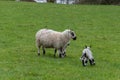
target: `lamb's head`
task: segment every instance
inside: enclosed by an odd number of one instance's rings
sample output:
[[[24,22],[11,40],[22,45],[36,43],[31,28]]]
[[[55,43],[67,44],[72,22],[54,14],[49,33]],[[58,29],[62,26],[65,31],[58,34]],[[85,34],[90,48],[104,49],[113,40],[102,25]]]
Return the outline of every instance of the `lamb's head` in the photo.
[[[85,45],[85,48],[90,50],[91,46],[92,45],[89,46]]]
[[[69,29],[65,29],[67,30],[63,31],[67,34],[66,35],[74,40],[76,40],[77,37],[76,36],[75,32]]]

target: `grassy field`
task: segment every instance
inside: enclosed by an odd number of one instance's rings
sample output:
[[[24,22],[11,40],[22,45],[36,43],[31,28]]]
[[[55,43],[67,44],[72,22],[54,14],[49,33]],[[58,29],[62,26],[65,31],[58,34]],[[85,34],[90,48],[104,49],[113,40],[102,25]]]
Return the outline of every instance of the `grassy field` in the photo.
[[[69,5],[49,4],[42,4],[22,2],[16,2],[0,1],[0,80],[120,80],[120,6],[91,5]],[[37,54],[37,50],[35,44],[35,33],[42,28],[50,28],[59,31],[63,31],[63,30],[68,28],[72,29],[76,32],[77,36],[77,41],[72,41],[71,39],[71,43],[70,45],[67,49],[67,57],[63,58],[62,59],[57,56],[55,59],[53,56],[53,49],[47,49],[46,52],[47,52],[45,56],[42,55],[38,57]],[[92,66],[88,65],[87,67],[83,67],[80,62],[79,58],[81,55],[82,50],[84,47],[84,45],[92,45],[92,49],[94,57],[96,62],[96,66]]]

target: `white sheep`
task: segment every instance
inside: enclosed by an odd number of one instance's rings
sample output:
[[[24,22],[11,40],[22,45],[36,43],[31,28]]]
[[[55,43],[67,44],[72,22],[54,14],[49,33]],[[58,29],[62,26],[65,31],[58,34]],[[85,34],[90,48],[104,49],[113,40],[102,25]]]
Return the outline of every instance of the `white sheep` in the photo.
[[[36,43],[38,50],[38,55],[40,55],[40,48],[42,45],[43,54],[45,54],[45,48],[54,48],[55,50],[55,52],[54,57],[56,54],[56,50],[60,51],[59,52],[59,57],[63,57],[60,55],[62,55],[65,49],[64,48],[70,40],[71,39],[76,40],[76,34],[74,33],[75,32],[69,29],[64,30],[66,31],[60,32],[49,29],[42,29],[40,30],[36,33]]]

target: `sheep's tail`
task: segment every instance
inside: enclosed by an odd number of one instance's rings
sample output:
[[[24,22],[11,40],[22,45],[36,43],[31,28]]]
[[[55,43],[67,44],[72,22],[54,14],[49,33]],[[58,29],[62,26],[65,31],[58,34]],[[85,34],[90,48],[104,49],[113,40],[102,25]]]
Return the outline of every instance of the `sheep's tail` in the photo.
[[[40,40],[38,39],[36,39],[36,47],[39,48],[40,48]]]

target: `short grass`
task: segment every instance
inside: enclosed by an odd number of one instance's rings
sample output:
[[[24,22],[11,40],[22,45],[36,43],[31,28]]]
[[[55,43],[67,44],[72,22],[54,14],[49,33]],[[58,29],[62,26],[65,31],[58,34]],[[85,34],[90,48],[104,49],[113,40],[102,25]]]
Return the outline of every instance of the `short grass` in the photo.
[[[70,5],[48,4],[42,4],[22,2],[14,2],[0,1],[0,80],[120,80],[120,24],[120,6],[90,5]],[[70,45],[67,49],[67,57],[63,58],[62,59],[57,56],[55,59],[53,56],[53,49],[49,49],[45,50],[48,51],[44,57],[41,53],[41,56],[37,56],[37,50],[35,44],[35,33],[42,28],[50,28],[59,31],[63,31],[63,30],[68,28],[72,29],[76,32],[77,36],[77,41],[72,41],[71,39],[71,43]],[[84,47],[84,45],[92,45],[92,49],[94,57],[96,62],[96,66],[92,66],[88,65],[87,67],[83,67],[80,62],[79,58],[81,55],[82,50]]]

